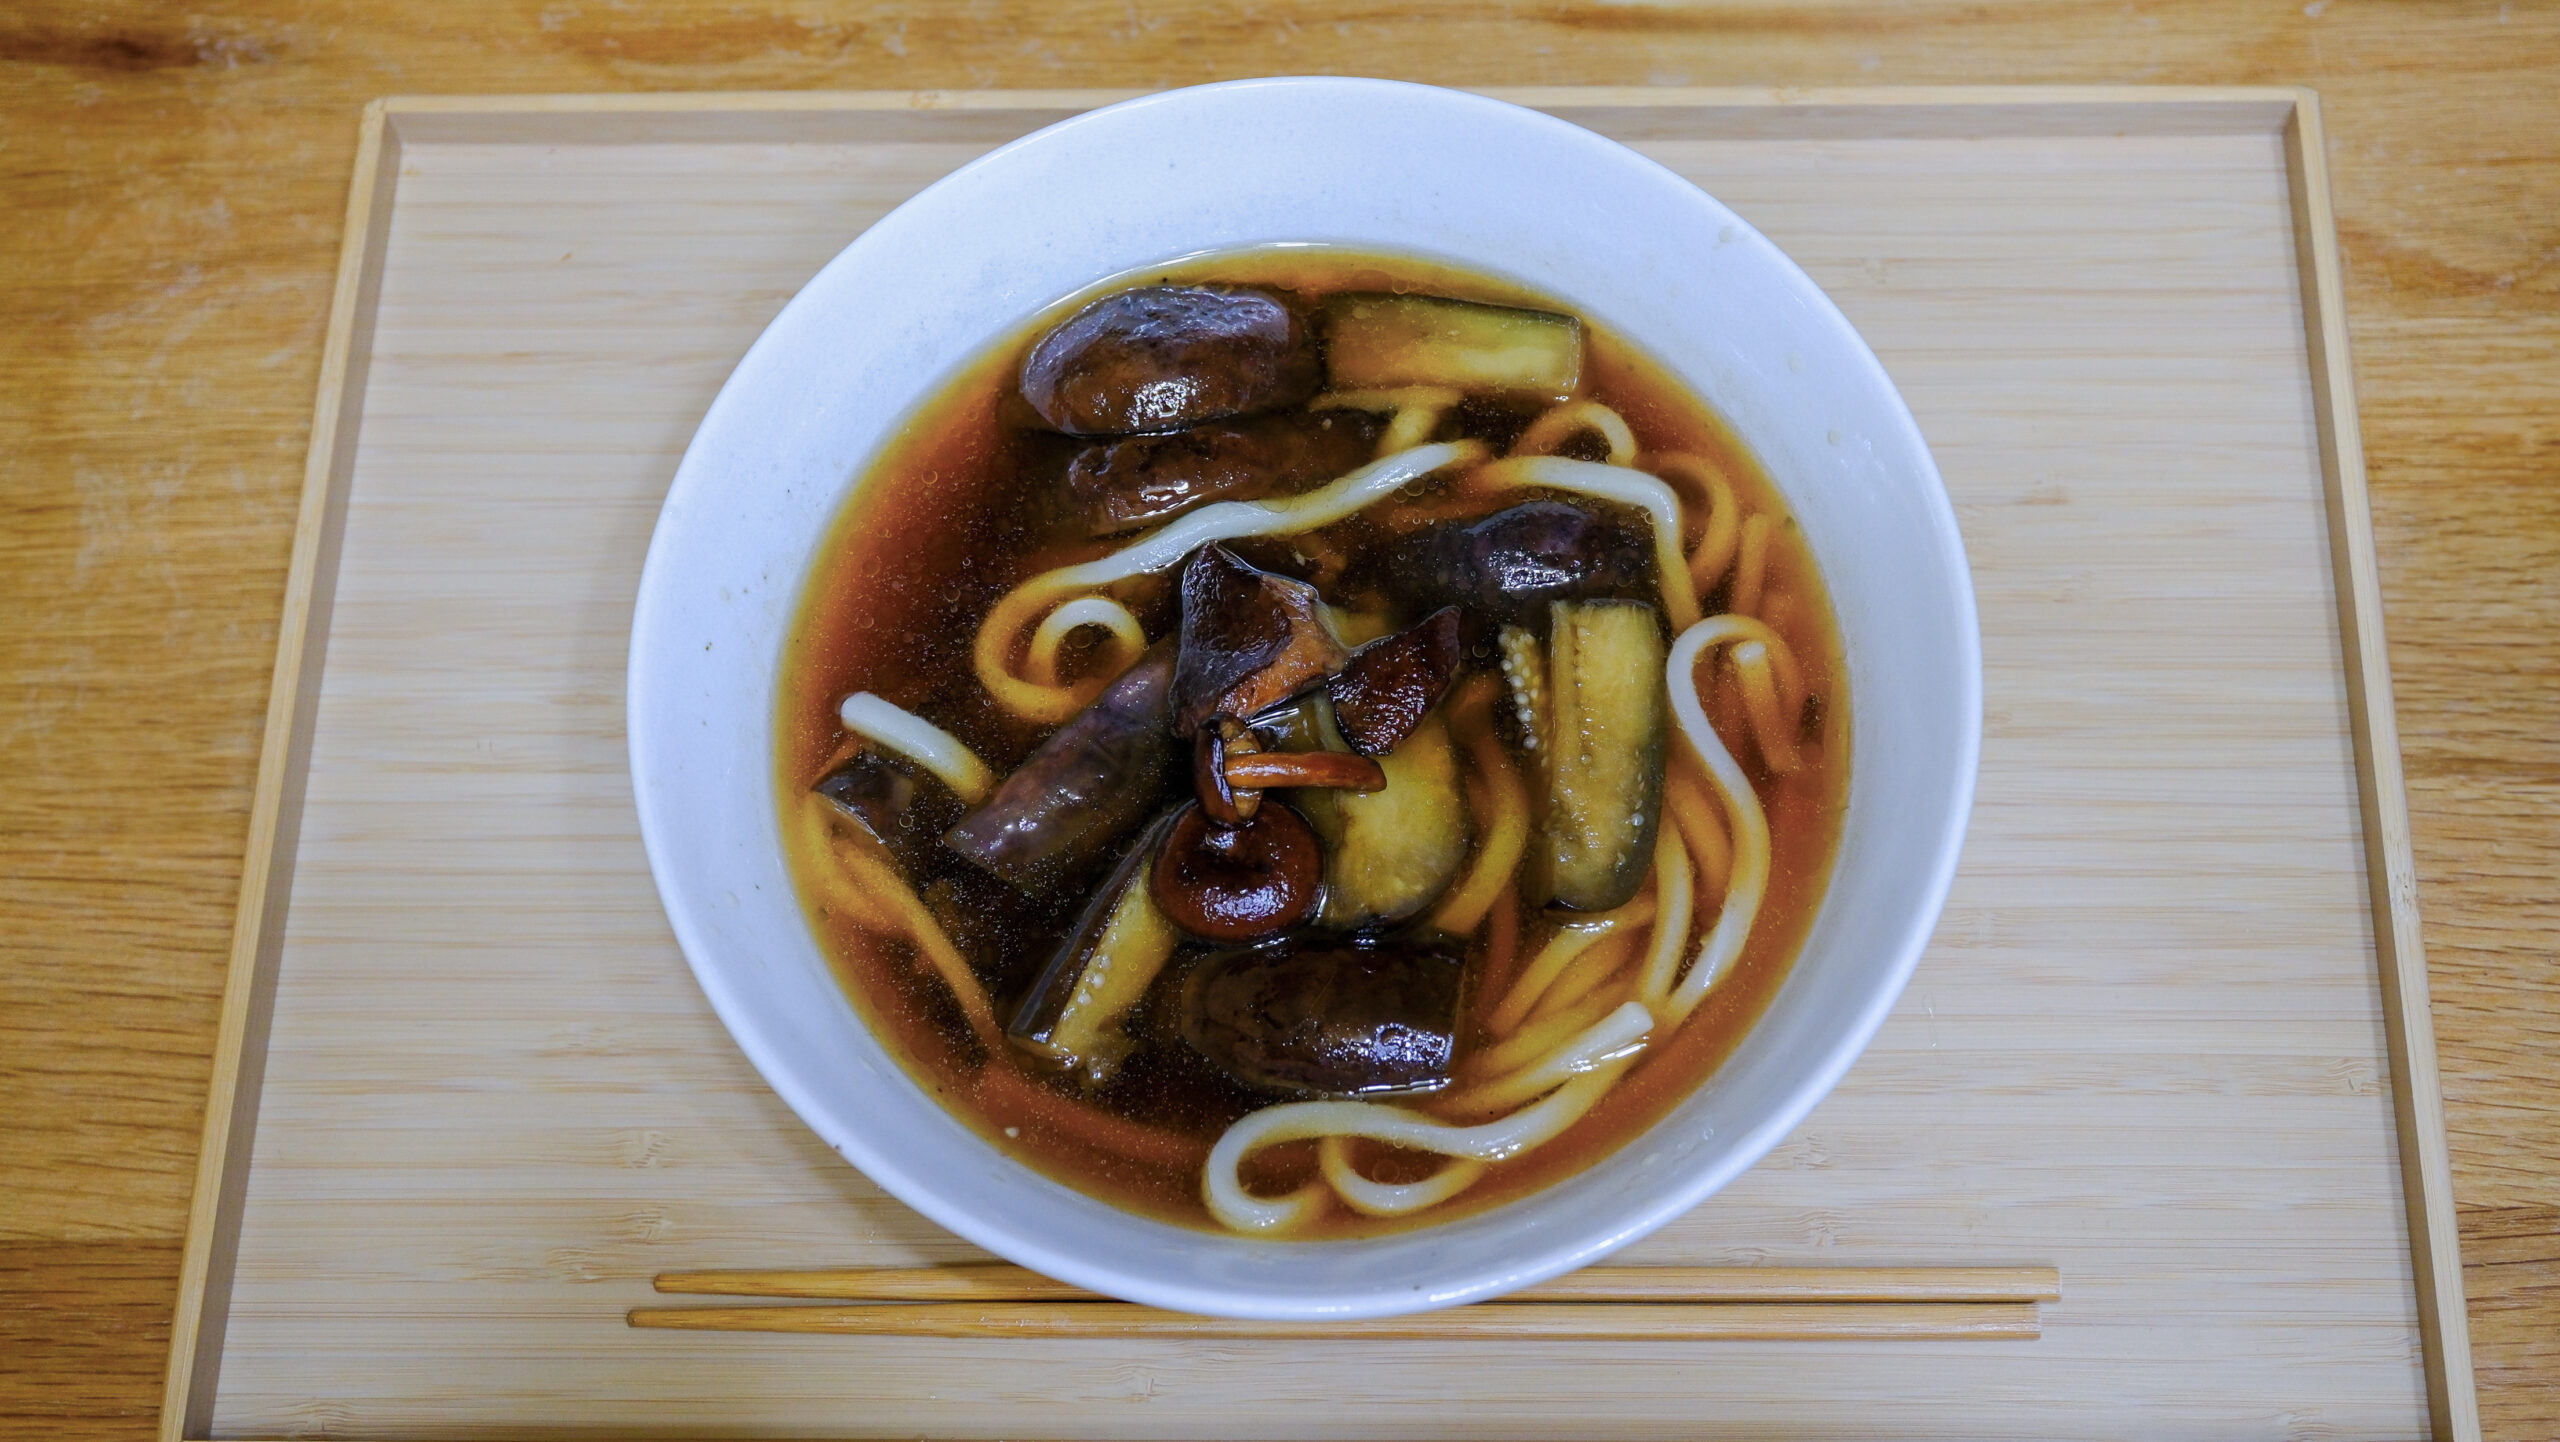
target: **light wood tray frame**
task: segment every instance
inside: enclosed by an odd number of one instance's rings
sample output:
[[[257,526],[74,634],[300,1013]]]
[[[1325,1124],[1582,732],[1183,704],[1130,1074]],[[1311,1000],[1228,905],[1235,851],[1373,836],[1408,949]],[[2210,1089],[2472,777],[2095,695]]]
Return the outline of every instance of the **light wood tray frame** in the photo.
[[[2431,1432],[2440,1439],[2478,1436],[2452,1197],[2402,779],[2317,97],[2292,89],[2022,88],[1811,91],[1667,90],[1520,90],[1495,93],[1629,136],[1710,131],[1719,139],[2271,134],[2284,147],[2349,725],[2362,819],[2362,845]],[[285,603],[178,1305],[160,1435],[169,1442],[209,1436],[290,893],[347,506],[403,147],[426,143],[762,142],[845,139],[849,122],[999,140],[1123,95],[1099,92],[702,94],[394,98],[367,107],[352,186]]]

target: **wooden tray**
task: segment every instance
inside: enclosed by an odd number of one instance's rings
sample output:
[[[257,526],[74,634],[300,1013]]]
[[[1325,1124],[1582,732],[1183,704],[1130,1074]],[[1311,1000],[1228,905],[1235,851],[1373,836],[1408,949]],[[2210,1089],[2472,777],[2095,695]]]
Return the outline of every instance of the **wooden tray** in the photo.
[[[1956,91],[1809,94],[1555,90],[1513,96],[1626,140],[1699,182],[1762,227],[1838,299],[1902,385],[1953,489],[1980,587],[1989,699],[1980,795],[1962,871],[1933,948],[1877,1044],[1801,1130],[1729,1190],[1620,1258],[1630,1263],[2058,1264],[2065,1282],[2036,1342],[982,1342],[643,1333],[622,1324],[661,1268],[918,1264],[976,1255],[881,1194],[817,1142],[762,1085],[706,1007],[666,931],[635,834],[620,724],[626,620],[645,543],[680,451],[736,358],[802,281],[885,209],[972,155],[1108,97],[1090,94],[677,96],[393,100],[368,111],[314,430],[164,1413],[164,1437],[544,1432],[1143,1435],[2476,1436],[2444,1135],[2315,101],[2292,90]]]

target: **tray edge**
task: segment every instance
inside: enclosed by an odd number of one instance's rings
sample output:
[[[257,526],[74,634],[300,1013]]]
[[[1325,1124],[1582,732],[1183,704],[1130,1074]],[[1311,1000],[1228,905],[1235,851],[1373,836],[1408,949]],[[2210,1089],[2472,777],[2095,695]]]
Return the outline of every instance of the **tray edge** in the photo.
[[[2318,95],[2304,88],[2284,131],[2312,386],[2360,804],[2396,1126],[2433,1435],[2441,1442],[2476,1442],[2482,1434],[2469,1340],[2448,1143],[2418,908],[2414,854],[2396,723],[2376,554]]]
[[[2059,133],[2118,134],[2134,119],[2167,121],[2148,133],[2274,132],[2284,148],[2360,807],[2432,1437],[2444,1442],[2478,1442],[2481,1434],[2407,808],[2318,94],[2306,86],[1915,86],[1826,88],[1494,87],[1478,93],[1540,109],[1784,112],[1800,135],[1844,122],[1871,137],[1881,116],[1900,134],[2053,133],[2057,113],[2092,112]],[[404,129],[416,140],[514,142],[508,123],[579,116],[614,122],[843,115],[848,112],[1070,113],[1146,93],[1131,90],[682,92],[380,97],[364,108],[295,530],[180,1277],[158,1433],[162,1442],[209,1437],[235,1246],[298,833],[301,793],[326,647],[327,622]]]
[[[209,1436],[236,1244],[263,1071],[266,1038],[298,840],[303,782],[316,712],[344,514],[398,163],[399,143],[380,100],[363,111],[298,508],[218,1026],[195,1184],[190,1205],[159,1425],[161,1442]]]

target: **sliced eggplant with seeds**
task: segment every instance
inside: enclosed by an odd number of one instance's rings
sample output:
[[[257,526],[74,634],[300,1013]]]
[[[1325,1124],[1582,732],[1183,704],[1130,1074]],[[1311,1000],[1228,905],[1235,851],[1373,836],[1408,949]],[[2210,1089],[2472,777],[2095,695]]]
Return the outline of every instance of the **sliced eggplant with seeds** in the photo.
[[[1390,753],[1375,759],[1386,785],[1373,791],[1300,789],[1287,795],[1325,844],[1325,896],[1319,920],[1330,927],[1357,928],[1393,923],[1421,913],[1455,882],[1468,853],[1472,830],[1454,747],[1443,718],[1432,715]],[[1267,714],[1259,727],[1275,753],[1348,752],[1329,700],[1315,692],[1281,712]]]
[[[1659,612],[1650,605],[1620,601],[1555,603],[1551,616],[1541,745],[1548,788],[1543,858],[1548,894],[1555,904],[1597,912],[1623,904],[1640,889],[1650,867],[1661,814],[1667,739],[1666,645]]]
[[[1104,1081],[1134,1046],[1121,1024],[1144,996],[1182,940],[1180,933],[1155,905],[1150,884],[1154,860],[1171,823],[1168,817],[1149,827],[1113,872],[1017,1009],[1007,1036],[1020,1048],[1080,1072],[1091,1082]]]
[[[1556,402],[1570,398],[1579,386],[1584,364],[1581,321],[1568,315],[1431,296],[1356,293],[1331,297],[1326,304],[1328,377],[1336,391],[1428,386]]]

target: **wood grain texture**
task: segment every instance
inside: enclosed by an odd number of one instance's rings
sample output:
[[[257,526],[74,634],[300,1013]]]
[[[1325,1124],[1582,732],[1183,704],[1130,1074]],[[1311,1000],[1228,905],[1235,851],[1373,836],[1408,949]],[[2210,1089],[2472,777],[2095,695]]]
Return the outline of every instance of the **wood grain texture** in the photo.
[[[638,557],[692,420],[779,301],[839,245],[903,195],[1004,137],[999,115],[850,111],[775,143],[720,115],[711,141],[544,143],[538,115],[404,139],[380,287],[269,1048],[212,1423],[216,1434],[662,1426],[1010,1433],[1321,1433],[1345,1406],[1403,1435],[1655,1432],[1688,1424],[1703,1392],[1728,1428],[1944,1435],[2142,1434],[2305,1419],[2338,1436],[2403,1437],[2423,1427],[2415,1312],[2377,987],[2280,109],[2238,133],[1965,135],[1888,108],[1883,139],[1853,139],[1826,110],[1796,139],[1747,103],[1724,134],[1711,107],[1576,111],[1736,203],[1834,295],[1892,368],[1950,480],[1974,565],[1987,654],[1985,763],[1965,863],[1920,979],[1855,1072],[1772,1160],[1629,1254],[1635,1264],[2058,1262],[2076,1281],[2033,1348],[1825,1341],[1821,1395],[1804,1393],[1800,1343],[1722,1338],[1676,1360],[1479,1339],[1462,1356],[1494,1384],[1451,1391],[1449,1340],[1368,1339],[1357,1377],[1332,1376],[1318,1340],[1159,1337],[1119,1343],[1146,1399],[1097,1381],[1068,1340],[904,1339],[821,1368],[777,1341],[715,1353],[616,1325],[651,1272],[784,1255],[893,1266],[947,1258],[954,1243],[850,1173],[787,1114],[727,1042],[668,944],[623,794],[618,685]],[[1268,1383],[1239,1415],[1226,1376],[1238,1360],[1265,1378],[1330,1377],[1315,1389]]]
[[[192,1170],[291,527],[359,107],[382,92],[702,87],[1154,86],[1276,70],[1360,71],[1455,83],[2308,82],[2324,92],[2466,1260],[2484,1413],[2491,1436],[2548,1437],[2560,1419],[2560,935],[2560,331],[2559,16],[2537,4],[1822,5],[1206,5],[744,6],[696,0],[633,11],[536,3],[351,6],[254,0],[205,12],[129,4],[33,5],[0,22],[0,508],[0,676],[0,1104],[0,1237],[13,1240],[8,1305],[88,1332],[81,1350],[0,1348],[4,1425],[147,1433]],[[162,1291],[149,1308],[103,1282],[87,1242],[123,1249]]]

